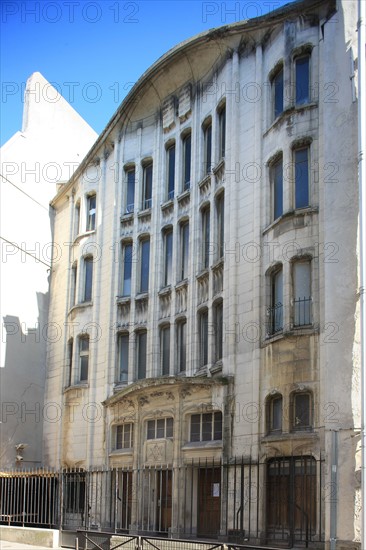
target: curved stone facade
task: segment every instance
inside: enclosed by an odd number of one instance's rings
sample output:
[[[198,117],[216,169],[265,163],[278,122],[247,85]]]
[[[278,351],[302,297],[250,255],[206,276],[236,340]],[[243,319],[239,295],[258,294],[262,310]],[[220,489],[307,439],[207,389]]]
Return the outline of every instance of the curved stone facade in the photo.
[[[47,398],[62,411],[57,422],[46,421],[45,455],[50,466],[88,468],[100,466],[131,469],[134,473],[153,466],[180,473],[189,464],[211,463],[210,492],[203,496],[217,512],[215,527],[206,524],[200,515],[202,478],[199,465],[187,480],[169,472],[160,482],[175,503],[185,483],[193,487],[190,494],[195,520],[189,535],[199,535],[203,524],[212,536],[228,536],[235,531],[248,539],[278,541],[285,531],[285,540],[326,544],[334,527],[335,491],[343,503],[337,517],[337,537],[345,546],[357,538],[354,522],[358,485],[355,477],[358,418],[358,355],[355,330],[357,274],[356,253],[357,219],[357,109],[348,72],[351,49],[357,58],[356,38],[349,30],[355,23],[355,9],[346,2],[337,7],[331,0],[297,3],[264,17],[209,31],[174,48],[149,69],[135,85],[71,180],[51,202],[55,212],[54,237],[60,252],[52,266],[50,320],[64,327],[61,337],[49,344]],[[249,514],[254,520],[246,533],[237,526],[230,499],[245,501],[236,485],[236,457],[248,464],[259,461],[255,486],[259,492]],[[138,513],[144,514],[143,495],[147,485],[131,477],[136,499],[128,517],[131,532],[139,530]],[[184,512],[176,503],[164,516],[165,532],[186,534]]]

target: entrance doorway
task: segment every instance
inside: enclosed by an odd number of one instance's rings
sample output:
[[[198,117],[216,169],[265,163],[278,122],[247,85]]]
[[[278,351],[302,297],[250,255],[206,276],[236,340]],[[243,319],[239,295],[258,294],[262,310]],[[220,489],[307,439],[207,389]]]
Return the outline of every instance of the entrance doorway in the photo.
[[[159,532],[167,532],[171,526],[172,514],[172,470],[158,470],[156,478],[157,488],[156,486],[157,504],[156,524],[155,529]]]
[[[284,457],[269,460],[267,467],[267,539],[287,541],[291,544],[295,542],[309,542],[316,533],[316,460],[312,457]]]
[[[221,495],[221,468],[201,468],[198,472],[198,527],[197,532],[199,536],[212,537],[216,537],[220,532]]]

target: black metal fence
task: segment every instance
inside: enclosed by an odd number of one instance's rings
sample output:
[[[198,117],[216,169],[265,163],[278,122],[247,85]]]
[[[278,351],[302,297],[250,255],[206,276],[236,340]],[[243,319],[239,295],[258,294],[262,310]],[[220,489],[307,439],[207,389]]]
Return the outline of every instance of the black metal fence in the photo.
[[[297,543],[307,546],[312,542],[322,542],[324,538],[323,520],[324,498],[323,463],[310,456],[277,457],[262,461],[244,457],[226,462],[199,460],[175,467],[160,465],[136,469],[118,468],[83,471],[79,470],[19,472],[2,473],[0,479],[0,522],[11,525],[54,527],[67,531],[104,532],[178,539],[201,539],[224,540],[239,548],[239,544],[284,544],[291,546]]]

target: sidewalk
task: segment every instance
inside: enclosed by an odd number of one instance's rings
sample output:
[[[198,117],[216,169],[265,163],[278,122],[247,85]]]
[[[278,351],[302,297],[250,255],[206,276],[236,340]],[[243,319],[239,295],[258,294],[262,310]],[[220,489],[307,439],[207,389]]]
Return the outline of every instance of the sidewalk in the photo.
[[[4,540],[0,540],[0,550],[51,550],[50,548],[31,545],[20,543],[5,541]],[[59,547],[54,549],[52,550],[66,550]]]

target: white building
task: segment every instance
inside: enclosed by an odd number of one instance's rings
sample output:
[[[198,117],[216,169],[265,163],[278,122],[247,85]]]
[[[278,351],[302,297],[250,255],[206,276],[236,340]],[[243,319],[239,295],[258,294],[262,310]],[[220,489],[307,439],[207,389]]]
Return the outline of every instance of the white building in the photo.
[[[359,355],[357,337],[357,175],[356,2],[313,0],[292,4],[263,17],[205,32],[179,45],[162,57],[140,78],[74,174],[53,199],[55,243],[63,249],[52,264],[49,320],[66,329],[48,347],[44,435],[45,464],[57,468],[79,468],[78,473],[65,474],[62,527],[167,533],[173,537],[211,537],[258,543],[300,545],[324,548],[336,539],[338,548],[355,548],[359,539]]]
[[[26,442],[27,446],[22,458],[30,467],[42,461],[42,416],[45,376],[46,340],[53,337],[47,321],[48,309],[48,278],[52,256],[52,239],[50,223],[49,202],[57,189],[57,185],[68,180],[98,136],[80,116],[44,78],[41,74],[36,72],[28,79],[25,90],[22,130],[16,133],[1,149],[1,282],[1,366],[0,370],[2,413],[0,462],[2,466],[14,466],[17,453],[15,445]]]

